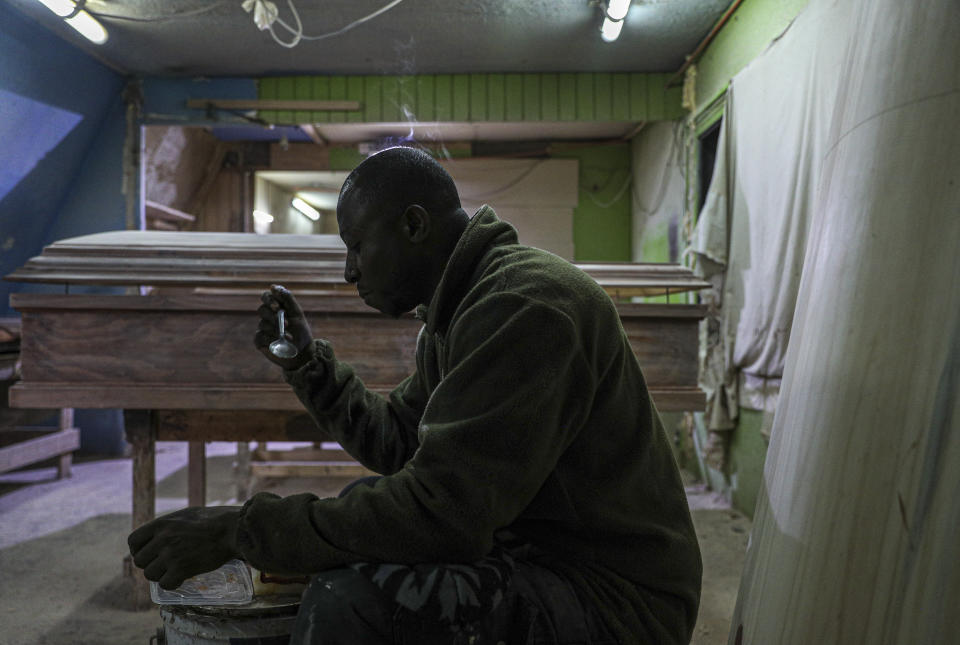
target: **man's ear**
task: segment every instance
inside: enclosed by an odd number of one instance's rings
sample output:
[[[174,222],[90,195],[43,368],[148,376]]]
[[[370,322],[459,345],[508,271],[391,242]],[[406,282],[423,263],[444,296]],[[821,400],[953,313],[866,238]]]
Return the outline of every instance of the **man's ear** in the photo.
[[[410,242],[415,243],[421,243],[429,236],[431,228],[431,221],[429,213],[422,206],[414,204],[407,207],[401,217],[401,222],[403,233]]]

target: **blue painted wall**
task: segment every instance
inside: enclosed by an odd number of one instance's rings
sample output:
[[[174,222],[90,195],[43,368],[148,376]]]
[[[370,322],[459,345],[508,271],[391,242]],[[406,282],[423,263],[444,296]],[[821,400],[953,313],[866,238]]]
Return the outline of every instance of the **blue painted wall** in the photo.
[[[7,126],[0,126],[0,218],[0,275],[8,274],[42,250],[43,245],[65,237],[125,228],[125,199],[121,192],[123,147],[125,135],[125,112],[121,96],[125,78],[40,26],[5,3],[0,3],[0,119]],[[27,285],[0,281],[0,316],[17,315],[8,305],[10,292],[36,289]]]

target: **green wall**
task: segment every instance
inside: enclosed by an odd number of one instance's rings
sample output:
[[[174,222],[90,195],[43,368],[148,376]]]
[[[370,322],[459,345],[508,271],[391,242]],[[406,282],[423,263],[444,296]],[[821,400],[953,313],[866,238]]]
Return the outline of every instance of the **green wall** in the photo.
[[[696,63],[697,72],[696,85],[696,98],[698,110],[709,102],[725,89],[730,79],[767,48],[770,43],[780,35],[807,4],[810,0],[744,0]]]
[[[630,261],[632,221],[630,197],[631,163],[629,144],[582,146],[575,144],[556,144],[551,147],[551,158],[577,159],[579,163],[579,180],[578,203],[573,215],[573,231],[575,258],[577,262],[592,261]]]
[[[306,76],[261,78],[258,83],[259,99],[306,100],[347,100],[360,102],[360,109],[355,111],[292,111],[260,110],[258,116],[275,124],[427,121],[459,122],[590,121],[644,121],[677,119],[683,116],[680,87],[665,88],[669,74],[613,73],[533,73],[529,74],[451,74],[404,76]]]
[[[696,63],[696,110],[690,116],[690,136],[694,137],[720,114],[714,111],[718,104],[717,98],[724,92],[731,79],[778,38],[807,4],[809,0],[745,0]],[[693,447],[698,453],[699,471],[714,489],[721,491],[730,498],[733,506],[752,517],[762,479],[767,443],[762,429],[772,424],[772,413],[740,407],[737,427],[732,432],[727,455],[727,463],[724,473],[704,463],[701,451],[706,442],[706,432],[701,414],[698,414],[694,428],[698,438]],[[687,167],[696,168],[695,157]],[[695,187],[687,195],[706,188]]]

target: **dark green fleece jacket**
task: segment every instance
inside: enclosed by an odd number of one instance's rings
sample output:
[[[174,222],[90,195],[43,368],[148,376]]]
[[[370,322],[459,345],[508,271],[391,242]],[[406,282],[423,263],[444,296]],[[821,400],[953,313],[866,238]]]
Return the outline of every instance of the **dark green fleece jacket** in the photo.
[[[329,344],[315,340],[313,360],[285,377],[316,421],[364,465],[386,476],[373,487],[359,487],[343,498],[323,499],[307,494],[281,498],[260,494],[247,503],[237,536],[244,557],[259,569],[280,572],[315,572],[359,561],[408,563],[477,561],[491,550],[497,533],[504,529],[535,546],[538,561],[570,579],[582,600],[597,607],[623,643],[688,643],[695,622],[701,582],[700,554],[679,474],[665,433],[611,299],[588,275],[564,260],[544,251],[519,245],[515,230],[485,206],[473,217],[448,262],[417,341],[416,371],[385,398],[367,390],[350,366],[336,360]]]

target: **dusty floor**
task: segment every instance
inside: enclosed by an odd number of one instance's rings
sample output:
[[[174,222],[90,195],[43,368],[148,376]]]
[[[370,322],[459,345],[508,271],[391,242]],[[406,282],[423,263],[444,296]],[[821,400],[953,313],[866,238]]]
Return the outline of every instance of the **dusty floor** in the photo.
[[[49,467],[0,476],[0,645],[116,645],[147,644],[161,623],[156,610],[137,612],[126,609],[125,588],[121,574],[121,560],[126,551],[125,538],[130,529],[131,463],[129,459],[86,460],[74,465],[72,478],[54,481],[55,470]],[[713,495],[690,486],[688,491],[704,559],[704,582],[700,615],[693,641],[694,645],[726,644],[750,523],[743,515],[729,509]],[[161,442],[158,446],[158,513],[186,506],[186,444]],[[231,469],[234,445],[215,443],[208,446],[208,504],[234,504]],[[346,483],[341,478],[260,482],[256,489],[276,490],[279,494],[309,490],[321,495],[335,493]]]

